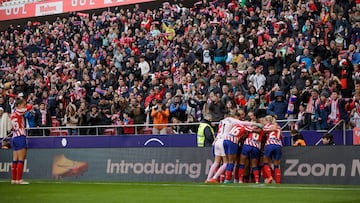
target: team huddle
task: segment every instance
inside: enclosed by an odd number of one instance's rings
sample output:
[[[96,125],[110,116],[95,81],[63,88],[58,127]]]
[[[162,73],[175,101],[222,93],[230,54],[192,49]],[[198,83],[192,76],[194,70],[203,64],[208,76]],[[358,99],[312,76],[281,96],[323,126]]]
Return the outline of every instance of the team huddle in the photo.
[[[259,119],[259,123],[238,120],[236,117],[227,117],[220,121],[217,135],[213,144],[213,151],[215,158],[214,162],[210,168],[206,183],[216,183],[221,182],[220,178],[225,172],[225,178],[224,183],[239,183],[250,182],[259,183],[260,173],[264,179],[265,183],[271,183],[274,181],[280,184],[281,172],[279,166],[282,153],[282,136],[280,126],[276,123],[276,119],[271,116],[266,116],[266,117]],[[270,167],[273,163],[273,169]]]

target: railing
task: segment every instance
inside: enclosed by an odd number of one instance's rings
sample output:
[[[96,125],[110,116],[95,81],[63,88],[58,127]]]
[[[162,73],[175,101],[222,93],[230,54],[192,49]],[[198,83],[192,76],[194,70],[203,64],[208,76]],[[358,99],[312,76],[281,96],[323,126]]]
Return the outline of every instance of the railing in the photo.
[[[340,120],[339,122],[335,124],[332,128],[327,131],[327,133],[331,133],[332,132],[336,129],[342,124],[343,124],[342,128],[343,132],[343,144],[346,145],[346,122],[344,120]],[[315,145],[316,145],[316,146],[320,144],[322,142],[322,138],[321,137]]]
[[[180,128],[180,126],[195,126],[201,124],[199,123],[170,123],[166,124],[142,124],[122,125],[106,125],[86,126],[65,126],[49,127],[45,127],[25,128],[28,134],[31,130],[36,131],[42,131],[41,136],[45,136],[47,132],[45,131],[49,130],[51,134],[51,132],[53,132],[57,133],[58,132],[63,133],[68,131],[69,129],[77,131],[76,135],[79,135],[79,133],[81,129],[85,129],[89,130],[91,129],[95,129],[95,136],[100,136],[99,132],[103,130],[109,129],[113,129],[115,130],[119,128],[134,128],[134,134],[138,134],[138,128],[151,129],[154,127],[159,126],[166,126],[166,128],[170,129],[170,127],[175,126],[176,126],[177,132]],[[219,123],[215,123],[213,124],[217,124]]]
[[[122,125],[108,125],[86,126],[77,126],[71,127],[67,126],[45,127],[28,128],[26,129],[28,136],[30,131],[36,131],[36,134],[32,134],[32,136],[48,136],[46,135],[55,136],[68,136],[68,130],[71,129],[77,133],[72,135],[76,136],[83,135],[95,136],[104,135],[122,135],[122,133],[119,133],[119,129],[130,128],[134,128],[134,135],[147,134],[153,134],[152,129],[157,126],[166,126],[167,130],[167,134],[178,134],[181,127],[186,126],[197,126],[201,123],[197,122],[195,123],[179,123],[157,124],[144,124]],[[342,124],[343,124],[342,128],[343,140],[344,145],[346,145],[346,122],[342,120],[337,123],[337,124],[327,131],[328,130],[317,130],[316,132],[320,133],[324,133],[326,132],[331,133],[336,129]],[[290,119],[288,120],[277,120],[278,123],[282,123],[282,128],[283,132],[290,132],[285,129],[290,123],[298,121],[295,119]],[[320,138],[315,145],[319,145],[323,139]],[[142,127],[143,131],[141,134],[138,130]],[[88,133],[92,128],[93,130],[91,134]],[[216,125],[220,123],[216,122],[212,123]],[[292,145],[292,138],[290,141]],[[173,130],[177,131],[174,133]],[[196,131],[192,133],[197,133]]]
[[[67,135],[67,131],[70,129],[74,130],[76,133],[76,135],[80,135],[79,132],[83,129],[95,129],[95,136],[99,136],[100,134],[99,132],[103,130],[106,132],[105,134],[113,133],[114,136],[117,132],[109,132],[109,128],[111,130],[115,130],[121,128],[134,128],[135,133],[133,134],[138,134],[138,128],[142,128],[146,130],[146,134],[153,134],[147,131],[151,130],[153,127],[160,126],[165,126],[169,129],[173,129],[175,125],[176,127],[176,131],[179,131],[182,126],[196,126],[200,124],[201,123],[197,122],[195,123],[179,123],[157,124],[143,124],[121,125],[107,125],[85,126],[66,126],[46,127],[42,127],[26,128],[27,133],[28,135],[30,131],[35,131],[36,133],[37,131],[36,136],[45,136],[50,133],[51,134],[55,135],[59,134]],[[287,120],[277,120],[278,123],[285,123],[282,129],[284,129],[289,123],[298,121],[295,119]],[[218,122],[213,122],[213,124],[217,125],[220,123]],[[172,134],[174,133],[170,133],[168,134]]]

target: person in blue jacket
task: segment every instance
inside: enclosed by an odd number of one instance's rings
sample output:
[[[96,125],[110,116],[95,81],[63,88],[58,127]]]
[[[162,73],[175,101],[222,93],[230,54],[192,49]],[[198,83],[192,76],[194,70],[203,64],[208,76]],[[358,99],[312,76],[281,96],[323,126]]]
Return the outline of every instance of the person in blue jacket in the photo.
[[[186,103],[182,101],[181,95],[176,95],[174,98],[174,102],[171,103],[169,108],[170,112],[170,119],[172,119],[174,117],[178,118],[180,121],[185,122],[187,120],[187,116],[186,112],[187,108],[187,104]]]
[[[268,115],[272,115],[274,117],[278,120],[283,120],[287,119],[288,115],[287,112],[288,104],[285,99],[284,97],[284,93],[281,91],[276,91],[274,97],[276,98],[268,105],[267,112]],[[281,126],[286,122],[280,122],[279,125]]]

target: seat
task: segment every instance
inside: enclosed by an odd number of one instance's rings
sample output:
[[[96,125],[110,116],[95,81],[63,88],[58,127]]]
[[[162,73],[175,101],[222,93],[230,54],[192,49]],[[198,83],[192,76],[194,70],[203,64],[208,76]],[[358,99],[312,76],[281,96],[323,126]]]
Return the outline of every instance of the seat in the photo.
[[[103,135],[116,135],[116,131],[115,128],[106,128],[103,133],[105,134]]]
[[[149,127],[145,127],[143,130],[143,134],[152,134],[153,130],[152,132],[153,129]]]
[[[51,129],[50,132],[50,136],[66,136],[68,135],[68,131],[65,129]]]

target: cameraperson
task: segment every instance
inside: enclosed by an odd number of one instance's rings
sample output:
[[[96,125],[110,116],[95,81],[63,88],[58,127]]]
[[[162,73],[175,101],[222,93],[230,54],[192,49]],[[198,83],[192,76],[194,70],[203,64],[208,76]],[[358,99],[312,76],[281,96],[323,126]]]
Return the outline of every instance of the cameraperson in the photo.
[[[170,113],[168,107],[167,109],[165,105],[163,105],[161,98],[156,98],[156,105],[152,107],[151,115],[153,118],[153,124],[168,124],[168,121]],[[153,134],[166,134],[167,132],[167,125],[157,125],[153,127]]]

